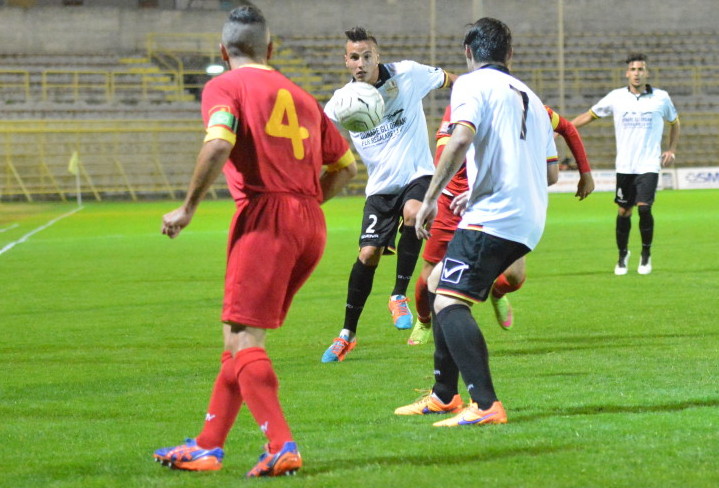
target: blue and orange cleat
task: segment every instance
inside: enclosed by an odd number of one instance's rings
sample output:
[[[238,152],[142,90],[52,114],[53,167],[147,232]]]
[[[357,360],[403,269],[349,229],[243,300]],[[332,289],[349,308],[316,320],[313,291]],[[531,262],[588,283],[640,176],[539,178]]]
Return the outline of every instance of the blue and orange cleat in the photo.
[[[412,328],[412,323],[413,317],[408,305],[409,299],[403,295],[394,295],[390,297],[388,306],[391,313],[394,326],[400,330],[406,330]]]
[[[224,452],[222,448],[204,449],[198,446],[194,439],[186,439],[185,444],[177,446],[158,449],[153,454],[155,461],[174,469],[194,471],[216,471],[221,469]]]
[[[417,401],[411,404],[399,407],[394,411],[395,415],[416,415],[439,414],[460,413],[463,408],[463,403],[461,398],[457,393],[448,404],[443,403],[434,393],[430,393]]]
[[[346,337],[341,336],[334,339],[333,343],[329,347],[323,354],[321,361],[323,363],[343,361],[348,353],[356,347],[356,338],[351,340]]]
[[[294,475],[302,467],[302,460],[295,442],[289,441],[284,443],[282,449],[278,452],[274,454],[270,453],[266,444],[265,448],[265,452],[260,456],[257,464],[245,476],[249,478],[254,477],[270,477],[286,475]]]

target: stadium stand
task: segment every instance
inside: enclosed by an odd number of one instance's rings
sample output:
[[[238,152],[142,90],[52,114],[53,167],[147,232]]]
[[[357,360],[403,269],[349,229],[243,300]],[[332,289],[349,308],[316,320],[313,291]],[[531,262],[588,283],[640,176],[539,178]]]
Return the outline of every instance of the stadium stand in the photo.
[[[178,197],[184,190],[201,137],[198,99],[202,86],[209,78],[204,67],[217,61],[217,33],[182,34],[152,33],[147,36],[146,50],[113,54],[0,55],[0,97],[4,122],[0,123],[0,134],[5,168],[0,199],[64,199],[74,190],[73,179],[67,174],[67,161],[74,150],[82,162],[81,179],[91,198],[117,198]],[[588,31],[568,32],[564,40],[564,100],[560,99],[556,33],[516,32],[513,72],[532,86],[545,101],[569,118],[583,112],[608,91],[625,84],[623,59],[631,50],[648,53],[653,85],[669,90],[684,122],[679,154],[683,165],[715,165],[719,148],[719,44],[717,32],[700,29],[648,33]],[[343,64],[344,35],[295,35],[278,37],[272,64],[323,102],[349,78]],[[460,73],[467,69],[456,36],[438,35],[432,47],[429,35],[379,35],[383,60],[412,59]],[[603,120],[583,135],[594,168],[613,167],[614,143],[611,121]],[[430,132],[434,130],[449,99],[449,92],[436,92],[426,105]],[[365,175],[361,173],[348,191],[362,193]],[[223,191],[222,182],[214,190]]]

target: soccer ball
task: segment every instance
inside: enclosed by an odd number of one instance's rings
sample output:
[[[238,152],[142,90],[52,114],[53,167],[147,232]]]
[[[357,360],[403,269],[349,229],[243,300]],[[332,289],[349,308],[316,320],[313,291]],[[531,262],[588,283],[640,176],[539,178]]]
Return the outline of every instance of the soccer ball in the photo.
[[[336,104],[335,114],[340,125],[349,131],[354,132],[361,132],[368,131],[376,127],[381,121],[384,115],[384,101],[378,90],[373,86],[367,83],[361,82],[353,82],[338,90],[335,94]]]

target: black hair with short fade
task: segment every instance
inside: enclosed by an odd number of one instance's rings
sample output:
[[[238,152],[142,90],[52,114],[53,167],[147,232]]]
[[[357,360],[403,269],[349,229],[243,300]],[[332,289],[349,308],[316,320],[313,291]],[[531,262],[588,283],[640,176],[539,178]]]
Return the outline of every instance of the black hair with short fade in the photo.
[[[633,62],[638,61],[647,62],[647,57],[645,54],[641,53],[632,53],[630,54],[629,54],[625,61],[625,64],[629,64]]]
[[[236,8],[231,11],[222,31],[222,44],[227,48],[228,52],[231,57],[240,56],[248,56],[253,58],[257,55],[263,55],[267,45],[267,39],[268,29],[266,20],[261,10],[257,7],[249,2],[245,2],[245,5]]]
[[[464,38],[464,45],[469,47],[471,51],[475,62],[494,62],[505,63],[512,49],[512,36],[509,27],[501,21],[490,17],[484,17],[469,26]]]
[[[364,27],[356,26],[352,28],[345,31],[345,35],[349,41],[354,42],[370,41],[378,46],[378,43],[375,37],[369,33]]]

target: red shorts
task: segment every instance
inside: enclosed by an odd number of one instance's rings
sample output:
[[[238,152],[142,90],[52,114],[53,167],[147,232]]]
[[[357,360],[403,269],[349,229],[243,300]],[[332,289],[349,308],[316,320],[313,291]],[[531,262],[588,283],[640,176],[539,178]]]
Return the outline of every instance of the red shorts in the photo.
[[[251,198],[236,211],[230,229],[222,322],[272,329],[280,327],[286,316],[294,295],[307,280],[321,258],[326,242],[326,228],[324,216],[318,202],[312,198],[286,194],[262,194]]]
[[[454,197],[442,193],[438,199],[438,210],[437,215],[431,226],[430,231],[431,236],[426,243],[424,249],[422,257],[425,261],[435,264],[441,262],[445,255],[449,241],[451,240],[462,216],[454,215],[449,206]]]

